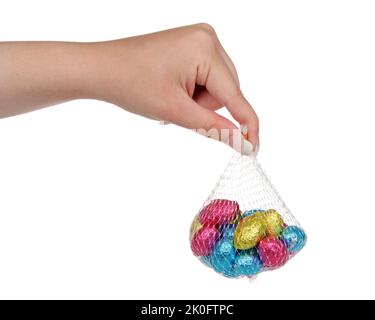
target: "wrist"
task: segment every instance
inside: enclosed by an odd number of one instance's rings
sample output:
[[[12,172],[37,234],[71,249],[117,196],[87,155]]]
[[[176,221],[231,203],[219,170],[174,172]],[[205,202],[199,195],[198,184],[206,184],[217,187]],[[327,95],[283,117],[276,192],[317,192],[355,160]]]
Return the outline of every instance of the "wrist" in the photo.
[[[125,65],[128,58],[128,53],[126,39],[121,40],[109,41],[104,42],[88,43],[82,44],[81,61],[79,80],[78,88],[82,98],[101,100],[115,104],[119,104],[116,98],[118,92],[125,94],[127,80],[126,77],[128,69]]]

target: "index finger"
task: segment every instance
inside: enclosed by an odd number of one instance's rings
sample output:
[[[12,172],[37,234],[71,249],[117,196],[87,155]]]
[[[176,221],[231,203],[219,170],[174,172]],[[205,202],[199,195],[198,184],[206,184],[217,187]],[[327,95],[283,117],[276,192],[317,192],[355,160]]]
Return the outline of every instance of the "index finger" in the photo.
[[[258,117],[254,110],[248,101],[246,100],[228,67],[222,59],[218,59],[211,65],[209,74],[205,85],[208,91],[220,102],[227,107],[228,110],[236,121],[243,127],[247,127],[248,140],[250,140],[254,146],[256,151],[259,147],[259,122]]]

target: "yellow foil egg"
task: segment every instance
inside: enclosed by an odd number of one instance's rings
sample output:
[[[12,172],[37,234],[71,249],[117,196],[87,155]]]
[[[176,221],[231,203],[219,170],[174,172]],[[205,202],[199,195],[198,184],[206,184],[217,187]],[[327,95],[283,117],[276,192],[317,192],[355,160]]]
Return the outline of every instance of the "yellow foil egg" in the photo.
[[[191,241],[196,232],[202,228],[202,224],[199,221],[199,216],[196,216],[191,225],[190,230],[190,241]]]
[[[234,236],[234,245],[236,249],[244,250],[252,248],[256,246],[262,238],[266,236],[266,229],[262,213],[256,213],[252,215],[244,218],[239,222],[239,223],[235,231]]]
[[[283,229],[284,223],[284,222],[281,216],[277,211],[273,209],[269,209],[263,213],[265,228],[266,226],[266,231],[269,236],[273,236],[276,237],[280,235]]]

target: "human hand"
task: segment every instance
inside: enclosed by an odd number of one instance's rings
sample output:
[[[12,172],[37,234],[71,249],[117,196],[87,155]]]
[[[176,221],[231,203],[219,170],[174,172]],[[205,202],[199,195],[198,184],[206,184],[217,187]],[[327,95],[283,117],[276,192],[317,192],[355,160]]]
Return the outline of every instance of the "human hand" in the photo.
[[[253,109],[241,92],[237,72],[231,60],[224,50],[218,39],[214,30],[207,24],[198,24],[135,37],[95,44],[95,60],[101,61],[101,65],[95,68],[98,73],[92,76],[99,81],[94,81],[88,95],[93,98],[108,101],[120,106],[129,111],[150,118],[170,122],[188,128],[194,129],[213,138],[222,140],[243,153],[249,154],[252,149],[251,143],[256,149],[259,144],[258,129],[258,118]],[[247,128],[247,135],[235,135],[234,130],[238,128],[233,122],[215,112],[225,105],[233,117],[242,126]],[[242,140],[240,144],[233,141],[236,136]],[[225,128],[229,137],[224,137],[225,133]]]
[[[213,28],[206,24],[198,24],[140,36],[111,41],[91,43],[45,42],[0,42],[0,117],[10,116],[73,99],[84,98],[104,100],[117,105],[129,111],[149,118],[170,122],[199,132],[228,144],[244,154],[249,154],[259,146],[258,121],[256,114],[241,92],[236,69],[220,43]],[[238,124],[247,130],[241,134],[234,123],[215,112],[225,105]]]

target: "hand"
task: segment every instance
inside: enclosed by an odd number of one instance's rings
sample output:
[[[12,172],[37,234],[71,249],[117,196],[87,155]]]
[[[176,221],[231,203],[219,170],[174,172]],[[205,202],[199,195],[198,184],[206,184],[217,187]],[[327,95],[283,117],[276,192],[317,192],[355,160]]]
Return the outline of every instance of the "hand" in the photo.
[[[193,25],[140,36],[111,41],[92,43],[28,42],[0,44],[0,69],[6,70],[0,77],[0,115],[6,116],[24,112],[76,98],[89,98],[107,101],[117,105],[129,111],[149,118],[170,122],[187,128],[196,129],[214,138],[219,139],[238,149],[233,138],[238,128],[234,123],[214,111],[225,106],[240,126],[247,128],[247,132],[240,136],[240,148],[243,153],[248,154],[259,145],[258,130],[258,119],[254,111],[241,92],[236,69],[220,43],[213,28],[206,24]],[[230,135],[225,140],[225,132]],[[25,76],[17,78],[16,74]]]
[[[238,129],[234,123],[214,112],[225,105],[233,117],[241,125],[247,127],[249,139],[255,148],[259,145],[258,130],[258,119],[256,114],[241,92],[238,76],[234,65],[220,43],[213,28],[205,24],[199,24],[136,37],[96,44],[103,53],[106,69],[101,71],[105,74],[96,76],[99,81],[91,90],[91,94],[94,98],[112,102],[131,112],[139,114],[149,118],[170,122],[187,128],[198,129],[216,139],[223,139],[220,129],[229,129],[230,138],[224,141],[233,147],[233,129]],[[253,147],[243,138],[242,152],[249,153]]]

